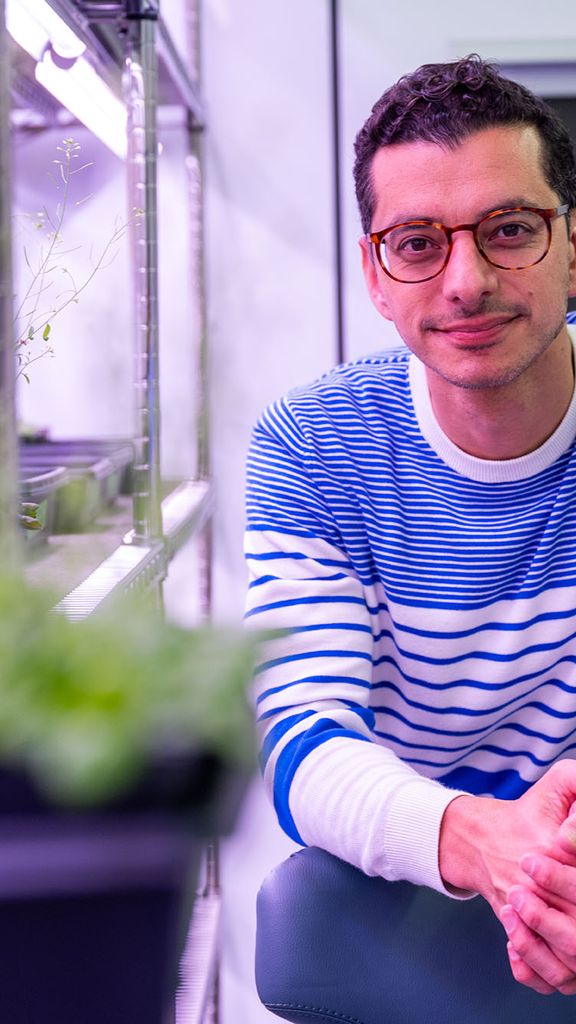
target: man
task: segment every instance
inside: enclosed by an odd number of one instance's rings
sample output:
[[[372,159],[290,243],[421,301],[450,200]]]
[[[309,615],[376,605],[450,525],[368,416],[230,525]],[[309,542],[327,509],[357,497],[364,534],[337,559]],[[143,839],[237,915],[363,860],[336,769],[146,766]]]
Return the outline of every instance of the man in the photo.
[[[247,555],[252,572],[248,616],[255,625],[290,630],[274,642],[257,678],[264,772],[281,824],[298,843],[319,846],[371,874],[430,886],[457,898],[480,892],[506,928],[511,971],[517,980],[542,993],[576,994],[576,812],[576,542],[576,408],[573,347],[566,325],[567,297],[576,294],[576,168],[569,138],[551,108],[474,56],[453,64],[425,66],[397,83],[379,99],[356,141],[355,179],[364,235],[359,245],[369,294],[380,314],[394,322],[406,346],[341,367],[309,387],[296,390],[266,411],[256,428],[249,463]]]

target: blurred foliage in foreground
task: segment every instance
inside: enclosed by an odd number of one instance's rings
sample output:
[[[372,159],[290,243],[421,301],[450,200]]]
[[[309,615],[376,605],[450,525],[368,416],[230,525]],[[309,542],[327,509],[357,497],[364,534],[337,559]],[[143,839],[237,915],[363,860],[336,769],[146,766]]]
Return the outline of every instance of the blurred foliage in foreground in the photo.
[[[261,639],[247,630],[208,628],[189,630],[164,622],[158,614],[139,603],[117,602],[111,611],[74,623],[51,611],[52,601],[47,595],[27,588],[17,579],[0,579],[0,767],[25,768],[42,790],[58,801],[89,806],[124,792],[155,755],[183,753],[190,749],[214,754],[241,770],[251,768],[254,758],[252,715],[247,694]]]

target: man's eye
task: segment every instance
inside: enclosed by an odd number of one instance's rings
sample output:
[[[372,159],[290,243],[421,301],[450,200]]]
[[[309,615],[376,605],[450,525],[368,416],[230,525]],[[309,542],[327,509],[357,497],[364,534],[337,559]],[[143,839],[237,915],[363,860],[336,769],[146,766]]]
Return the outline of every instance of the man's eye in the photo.
[[[417,254],[428,251],[431,249],[437,248],[437,244],[430,238],[423,236],[411,236],[404,239],[398,247],[398,251],[406,255]]]
[[[530,244],[540,239],[545,229],[543,221],[533,223],[524,221],[511,221],[491,226],[486,240],[486,244],[493,245],[512,243],[517,245]]]
[[[515,239],[531,233],[531,228],[527,225],[518,222],[502,224],[492,235],[493,238],[510,238]]]

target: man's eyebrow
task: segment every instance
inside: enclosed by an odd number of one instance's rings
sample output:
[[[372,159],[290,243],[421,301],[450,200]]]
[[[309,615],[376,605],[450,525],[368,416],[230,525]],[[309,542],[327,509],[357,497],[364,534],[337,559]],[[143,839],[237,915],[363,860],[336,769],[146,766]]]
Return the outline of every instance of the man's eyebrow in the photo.
[[[548,207],[542,207],[540,202],[528,199],[524,196],[504,197],[501,201],[477,211],[473,219],[468,223],[474,223],[495,212],[502,209],[513,209],[519,207],[529,207],[539,209]],[[414,208],[410,210],[398,211],[385,227],[377,230],[383,230],[388,227],[412,221],[419,221],[445,223],[441,219],[421,210],[416,211]]]
[[[493,205],[483,210],[479,211],[476,219],[481,219],[501,209],[514,209],[519,207],[540,209],[544,208],[539,201],[533,199],[529,199],[525,196],[514,196],[509,197],[498,203],[498,205]]]

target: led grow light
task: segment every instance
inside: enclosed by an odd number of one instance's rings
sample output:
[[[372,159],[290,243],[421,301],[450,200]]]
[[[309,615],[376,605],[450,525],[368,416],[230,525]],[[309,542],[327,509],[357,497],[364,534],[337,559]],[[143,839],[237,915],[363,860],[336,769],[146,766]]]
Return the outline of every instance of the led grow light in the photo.
[[[118,157],[125,158],[127,149],[126,130],[126,109],[85,59],[81,57],[75,60],[70,67],[62,68],[55,63],[50,50],[46,50],[42,60],[37,63],[35,72],[37,80],[64,106],[80,121],[105,143]]]
[[[69,27],[44,0],[7,0],[6,9],[6,25],[13,39],[36,60],[40,60],[46,47],[50,44],[57,53],[64,57],[72,58],[80,56],[86,49],[85,45]]]
[[[127,150],[126,129],[127,119],[124,105],[95,71],[83,55],[86,48],[83,42],[44,0],[7,0],[6,17],[7,27],[13,39],[36,60],[36,78],[53,96],[117,155],[125,159]]]

